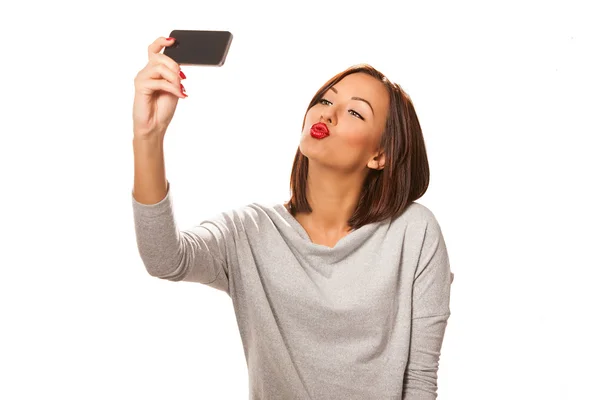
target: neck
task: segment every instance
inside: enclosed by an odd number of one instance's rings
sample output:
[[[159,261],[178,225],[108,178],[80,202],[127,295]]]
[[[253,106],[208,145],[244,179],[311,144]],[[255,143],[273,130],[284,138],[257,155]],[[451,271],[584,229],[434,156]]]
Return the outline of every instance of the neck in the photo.
[[[332,235],[349,233],[350,228],[347,222],[353,214],[357,205],[364,177],[360,173],[343,174],[336,170],[325,167],[315,163],[309,163],[306,194],[313,213],[299,213],[298,218],[312,229]]]

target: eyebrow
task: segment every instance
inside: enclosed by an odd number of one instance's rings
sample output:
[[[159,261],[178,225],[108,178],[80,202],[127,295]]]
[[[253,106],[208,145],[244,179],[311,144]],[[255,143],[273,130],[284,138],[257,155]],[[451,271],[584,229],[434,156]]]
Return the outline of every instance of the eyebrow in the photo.
[[[369,101],[360,97],[353,97],[350,99],[355,100],[357,100],[362,101],[368,104],[369,108],[370,107],[373,114],[373,115],[375,114],[372,106]],[[335,93],[338,94],[338,91],[332,86],[330,89]]]

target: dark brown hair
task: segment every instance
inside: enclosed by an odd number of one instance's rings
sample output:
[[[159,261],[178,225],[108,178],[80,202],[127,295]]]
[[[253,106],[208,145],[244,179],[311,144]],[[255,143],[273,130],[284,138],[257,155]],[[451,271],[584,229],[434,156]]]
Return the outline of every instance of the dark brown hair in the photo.
[[[381,138],[380,147],[385,155],[385,164],[382,170],[371,169],[365,178],[356,209],[347,224],[354,230],[366,224],[381,221],[401,215],[411,202],[423,196],[429,186],[429,167],[423,135],[413,104],[409,96],[399,85],[388,80],[386,76],[368,64],[359,64],[350,67],[334,76],[319,89],[310,102],[305,114],[321,99],[325,92],[347,75],[362,72],[374,77],[384,84],[390,96],[389,109],[385,129]],[[294,159],[290,182],[291,199],[285,204],[289,212],[295,216],[297,212],[313,212],[306,198],[306,191],[309,159],[298,149]]]

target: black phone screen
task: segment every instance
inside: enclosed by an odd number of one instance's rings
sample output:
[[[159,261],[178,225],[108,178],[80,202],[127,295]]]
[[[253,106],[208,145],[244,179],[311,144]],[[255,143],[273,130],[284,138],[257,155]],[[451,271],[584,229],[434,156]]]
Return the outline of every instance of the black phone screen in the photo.
[[[173,30],[169,36],[175,38],[175,43],[165,48],[163,53],[171,58],[179,64],[222,66],[225,60],[233,37],[229,31],[207,31],[185,30]]]

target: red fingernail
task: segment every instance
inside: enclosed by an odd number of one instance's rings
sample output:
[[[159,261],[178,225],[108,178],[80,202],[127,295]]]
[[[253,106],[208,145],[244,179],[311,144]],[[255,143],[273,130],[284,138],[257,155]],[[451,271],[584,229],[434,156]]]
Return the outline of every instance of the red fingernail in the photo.
[[[182,79],[186,79],[186,77],[184,73],[183,74],[183,70],[182,72],[180,69],[179,74]]]
[[[173,40],[175,39],[171,37],[167,37],[169,38],[166,38],[166,40]]]
[[[187,97],[188,95],[185,93],[185,89],[183,85],[184,84],[180,84],[181,93],[185,96]]]

